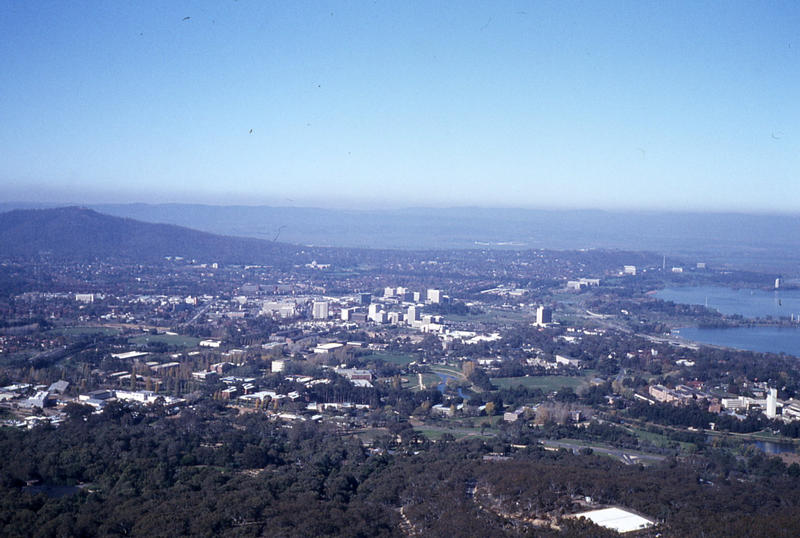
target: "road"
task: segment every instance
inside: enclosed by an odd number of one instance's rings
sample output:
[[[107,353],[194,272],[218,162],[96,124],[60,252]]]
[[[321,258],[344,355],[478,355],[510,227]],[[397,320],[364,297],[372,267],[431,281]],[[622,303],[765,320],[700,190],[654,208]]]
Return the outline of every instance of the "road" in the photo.
[[[623,449],[619,449],[589,445],[584,445],[570,442],[549,440],[544,440],[540,442],[546,447],[559,448],[564,448],[576,452],[584,448],[590,448],[595,452],[608,455],[614,457],[627,464],[632,464],[640,462],[654,463],[662,461],[667,458],[664,456],[627,451]]]
[[[211,303],[208,303],[199,309],[191,319],[187,322],[186,321],[186,325],[190,325],[196,321],[201,316],[206,313],[207,310],[211,307]]]
[[[541,440],[541,445],[545,447],[566,449],[576,453],[583,448],[590,448],[595,452],[613,457],[626,464],[645,463],[656,463],[665,460],[665,456],[595,445],[575,442],[552,440]],[[476,436],[494,436],[497,432],[489,428],[483,431],[477,428],[448,427],[416,421],[411,424],[416,429],[421,429],[437,431],[444,433],[449,433],[461,438]]]

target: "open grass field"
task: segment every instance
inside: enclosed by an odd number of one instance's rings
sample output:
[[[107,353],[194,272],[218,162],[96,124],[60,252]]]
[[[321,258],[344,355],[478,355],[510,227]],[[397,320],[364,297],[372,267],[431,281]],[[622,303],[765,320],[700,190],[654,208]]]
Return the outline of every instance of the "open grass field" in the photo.
[[[444,427],[426,426],[414,428],[431,440],[440,440],[444,434],[452,434],[457,441],[468,437],[477,437],[487,439],[496,435],[496,432],[486,429],[482,434],[480,428],[476,428],[471,430],[463,429],[449,429]]]
[[[48,330],[46,334],[70,336],[79,336],[96,334],[104,336],[112,336],[121,333],[118,329],[106,327],[78,326],[73,327],[65,327]]]
[[[670,439],[665,435],[647,431],[639,428],[625,427],[626,430],[635,435],[642,441],[648,442],[654,446],[664,448],[672,448],[677,444],[683,452],[693,452],[697,450],[697,446],[693,443],[685,442],[677,442]]]
[[[464,375],[459,367],[448,365],[435,365],[430,367],[432,371],[452,376],[458,379],[463,379]]]
[[[363,359],[368,360],[379,360],[395,364],[401,367],[405,366],[417,359],[413,354],[403,353],[377,352],[370,355],[364,356]]]
[[[376,439],[382,436],[391,436],[387,428],[372,428],[368,429],[362,430],[352,435],[366,445],[372,445]]]
[[[545,392],[556,391],[564,387],[570,387],[574,389],[588,381],[589,377],[585,376],[531,376],[527,377],[491,378],[492,383],[501,388],[509,388],[518,386],[522,386],[529,389],[540,389]]]
[[[197,346],[202,339],[189,336],[159,334],[157,335],[143,334],[129,339],[129,343],[136,345],[145,345],[150,342],[157,343],[163,343],[171,346],[188,348]]]
[[[436,374],[426,373],[421,375],[423,383],[427,389],[436,388],[441,381],[441,379]],[[408,380],[403,382],[403,388],[414,390],[422,390],[419,386],[418,374],[408,374],[401,377]]]

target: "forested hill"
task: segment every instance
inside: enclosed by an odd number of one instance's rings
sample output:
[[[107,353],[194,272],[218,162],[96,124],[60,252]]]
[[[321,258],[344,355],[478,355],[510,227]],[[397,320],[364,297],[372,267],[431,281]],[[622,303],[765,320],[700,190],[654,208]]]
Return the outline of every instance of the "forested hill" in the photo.
[[[295,246],[263,240],[221,236],[169,224],[155,224],[101,214],[93,210],[75,207],[49,209],[15,210],[0,214],[0,256],[25,258],[45,257],[64,260],[123,259],[142,261],[161,259],[167,256],[181,256],[188,259],[234,263],[271,263],[278,258],[297,251]]]

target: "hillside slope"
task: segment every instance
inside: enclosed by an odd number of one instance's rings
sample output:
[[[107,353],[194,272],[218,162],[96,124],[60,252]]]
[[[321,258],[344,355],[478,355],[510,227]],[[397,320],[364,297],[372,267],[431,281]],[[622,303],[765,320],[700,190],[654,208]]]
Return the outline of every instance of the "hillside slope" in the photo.
[[[291,245],[256,239],[221,236],[169,224],[154,224],[102,214],[90,209],[74,207],[49,209],[15,210],[0,214],[0,256],[30,258],[44,256],[57,259],[76,260],[109,259],[113,258],[144,261],[162,259],[167,256],[179,256],[200,261],[218,261],[230,263],[271,263],[297,251]]]

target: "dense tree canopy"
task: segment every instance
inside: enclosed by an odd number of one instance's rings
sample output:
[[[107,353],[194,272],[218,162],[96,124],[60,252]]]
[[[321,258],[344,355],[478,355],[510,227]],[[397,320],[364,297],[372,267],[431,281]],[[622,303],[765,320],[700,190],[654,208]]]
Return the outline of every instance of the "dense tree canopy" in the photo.
[[[532,517],[557,517],[565,534],[602,537],[603,530],[585,522],[558,519],[579,509],[578,501],[588,495],[598,502],[628,506],[663,522],[658,531],[667,536],[692,536],[719,533],[720,523],[752,536],[773,534],[800,524],[800,490],[795,486],[799,470],[757,453],[743,462],[714,453],[699,461],[670,462],[656,467],[626,466],[601,456],[546,452],[535,445],[514,451],[500,438],[489,444],[477,439],[456,442],[450,436],[432,445],[404,423],[396,423],[368,449],[354,436],[341,436],[332,427],[304,422],[287,427],[256,413],[240,415],[209,402],[166,418],[157,411],[111,404],[100,414],[88,414],[79,404],[69,408],[69,417],[60,427],[40,426],[30,430],[0,428],[0,489],[0,532],[6,536],[147,535],[398,536],[411,530],[425,536],[477,536],[558,535],[556,530],[531,526]],[[508,461],[485,460],[488,453],[509,453]],[[612,434],[599,429],[593,435],[601,437]]]

